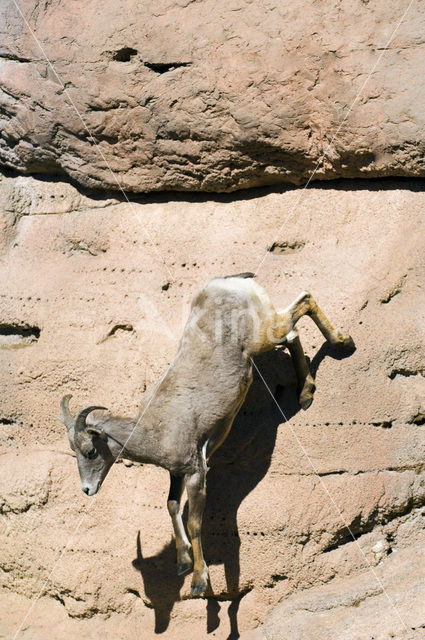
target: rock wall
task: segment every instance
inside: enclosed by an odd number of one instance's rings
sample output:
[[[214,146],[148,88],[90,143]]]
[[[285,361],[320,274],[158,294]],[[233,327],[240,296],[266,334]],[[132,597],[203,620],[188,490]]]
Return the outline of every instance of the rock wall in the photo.
[[[67,175],[84,186],[133,192],[173,190],[216,192],[286,182],[300,184],[314,172],[314,178],[394,176],[425,176],[425,95],[422,81],[425,11],[422,2],[409,3],[384,0],[346,0],[336,3],[299,0],[295,3],[243,0],[151,0],[100,0],[89,3],[72,0],[19,0],[3,0],[0,6],[0,163],[19,172]]]
[[[175,195],[128,203],[83,193],[66,182],[4,176],[0,182],[1,249],[0,262],[0,456],[1,564],[0,635],[21,640],[113,637],[182,640],[189,637],[248,638],[280,601],[284,602],[257,637],[276,638],[288,627],[295,638],[320,638],[319,629],[334,629],[333,639],[346,639],[343,615],[361,617],[362,638],[404,638],[400,617],[413,638],[422,638],[425,622],[419,580],[425,569],[419,547],[424,542],[425,488],[424,324],[423,181],[344,181],[307,190],[257,191],[238,197],[192,195],[189,200]],[[206,557],[211,571],[211,593],[200,599],[189,598],[190,577],[176,576],[174,543],[166,505],[168,473],[152,467],[123,463],[115,464],[97,497],[89,498],[81,492],[76,464],[57,414],[60,397],[70,391],[74,409],[90,402],[105,404],[117,413],[132,415],[145,402],[175,352],[192,295],[211,277],[259,268],[258,278],[279,308],[288,305],[302,289],[310,289],[334,324],[352,333],[358,350],[345,359],[328,347],[309,319],[300,321],[301,338],[318,383],[314,403],[305,414],[297,407],[294,374],[288,355],[280,350],[257,359],[257,365],[278,402],[284,418],[258,375],[227,441],[211,460],[203,534]],[[375,631],[382,611],[381,602],[387,602],[381,636]],[[384,581],[395,608],[382,595],[377,577]]]
[[[318,640],[327,640],[332,637],[341,640],[386,640],[390,638],[420,640],[424,638],[424,590],[423,569],[425,565],[423,545],[419,544],[400,550],[381,563],[375,572],[375,582],[373,586],[367,573],[363,573],[343,579],[338,579],[327,585],[310,589],[290,597],[275,610],[265,625],[251,636],[251,640],[280,640],[286,637],[296,640],[311,638]]]

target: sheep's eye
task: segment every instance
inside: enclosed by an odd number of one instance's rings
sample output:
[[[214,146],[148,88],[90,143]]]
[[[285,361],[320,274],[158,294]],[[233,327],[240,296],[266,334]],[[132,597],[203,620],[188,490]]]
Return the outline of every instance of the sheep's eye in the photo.
[[[94,447],[87,453],[87,457],[90,459],[94,459],[97,455],[97,452],[95,448]]]

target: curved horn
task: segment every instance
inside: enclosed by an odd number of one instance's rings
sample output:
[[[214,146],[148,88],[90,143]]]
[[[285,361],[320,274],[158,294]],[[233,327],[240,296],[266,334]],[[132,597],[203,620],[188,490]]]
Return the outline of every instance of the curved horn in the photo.
[[[89,414],[90,413],[95,410],[107,410],[107,408],[102,406],[88,406],[80,410],[75,420],[75,433],[82,431],[86,428],[86,419]]]
[[[69,401],[72,397],[72,394],[67,394],[61,399],[60,406],[61,415],[60,420],[65,424],[68,431],[74,427],[74,419],[71,414],[69,408]]]

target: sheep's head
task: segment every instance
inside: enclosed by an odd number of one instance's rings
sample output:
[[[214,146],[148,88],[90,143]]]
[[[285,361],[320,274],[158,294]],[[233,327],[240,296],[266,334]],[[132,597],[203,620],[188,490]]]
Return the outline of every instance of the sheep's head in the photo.
[[[115,459],[108,445],[108,437],[102,428],[101,424],[86,425],[87,416],[94,410],[102,410],[107,408],[100,406],[88,406],[79,411],[76,417],[72,417],[69,408],[69,401],[72,396],[68,394],[63,397],[60,404],[61,414],[60,420],[66,425],[70,445],[76,454],[82,489],[89,496],[94,495],[99,489]]]

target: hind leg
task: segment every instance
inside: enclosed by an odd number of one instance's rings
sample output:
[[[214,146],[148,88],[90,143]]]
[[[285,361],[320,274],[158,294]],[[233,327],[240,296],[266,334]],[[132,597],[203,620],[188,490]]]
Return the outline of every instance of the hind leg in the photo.
[[[293,329],[286,335],[285,343],[291,355],[295,370],[298,382],[299,399],[299,403],[303,410],[308,409],[312,402],[315,389],[315,382],[309,368],[297,330]]]
[[[282,311],[277,313],[276,331],[277,341],[288,346],[295,368],[300,392],[299,401],[302,408],[306,409],[311,405],[315,388],[314,379],[310,372],[295,325],[302,316],[309,315],[318,327],[326,339],[333,345],[349,351],[355,349],[354,340],[348,335],[334,329],[309,292],[302,292],[291,305]]]
[[[309,315],[313,320],[326,339],[333,345],[348,350],[355,350],[354,340],[350,336],[339,331],[335,330],[325,315],[318,306],[313,297],[310,293],[305,291],[301,293],[293,303],[281,313],[287,320],[289,315],[292,329],[300,318],[305,315]]]

